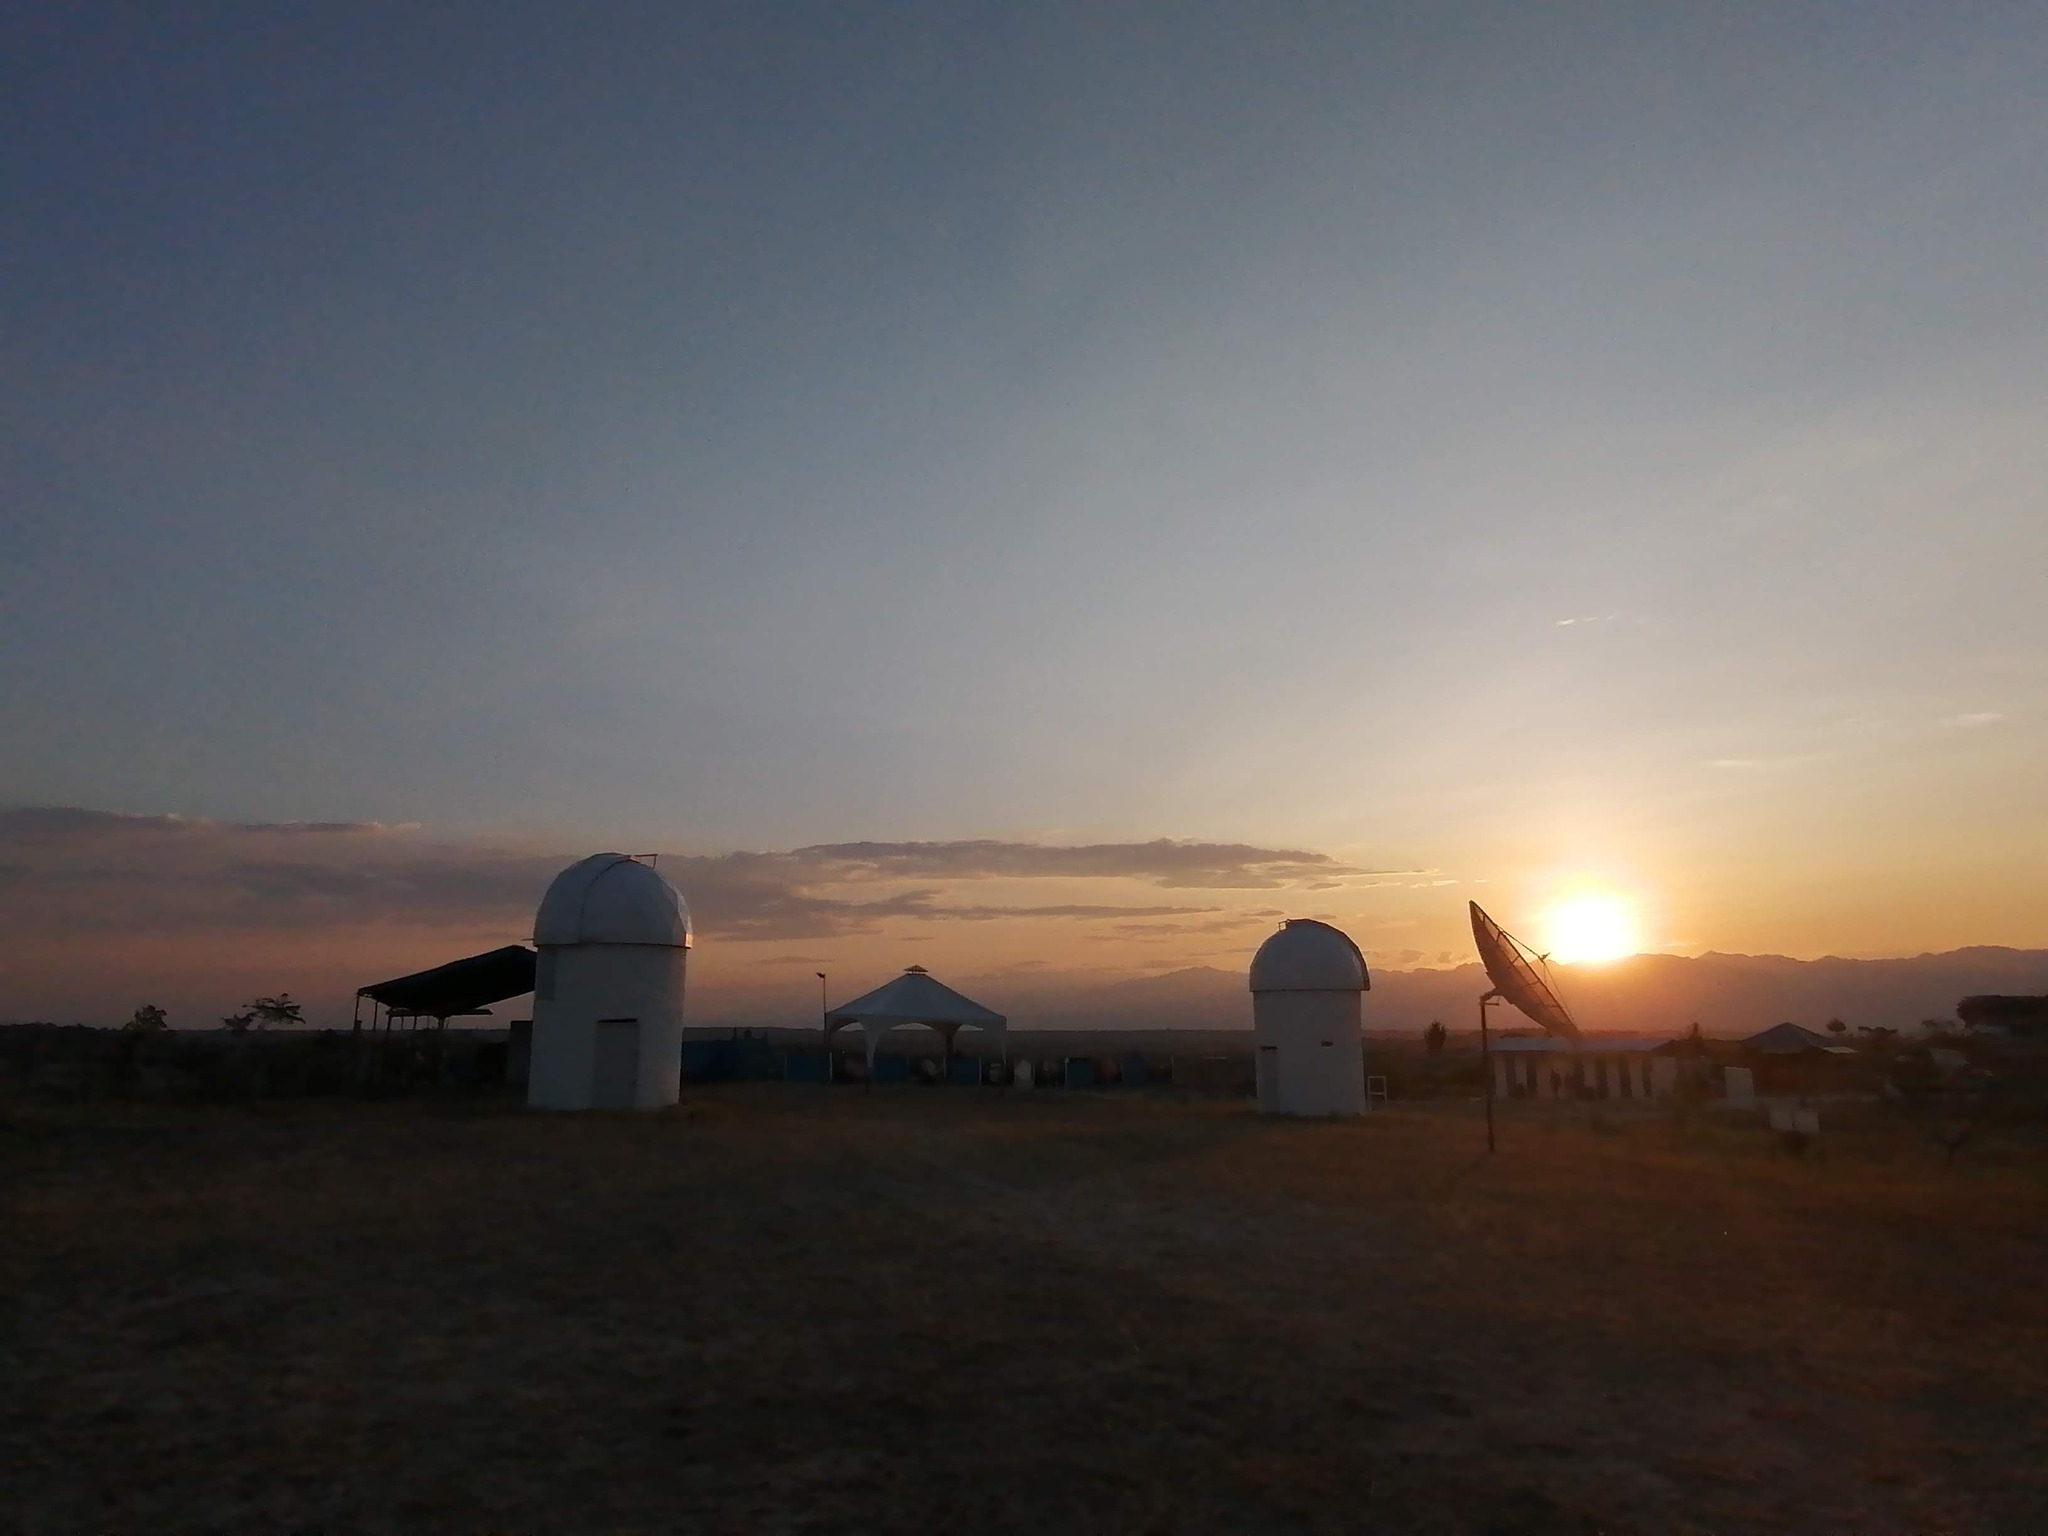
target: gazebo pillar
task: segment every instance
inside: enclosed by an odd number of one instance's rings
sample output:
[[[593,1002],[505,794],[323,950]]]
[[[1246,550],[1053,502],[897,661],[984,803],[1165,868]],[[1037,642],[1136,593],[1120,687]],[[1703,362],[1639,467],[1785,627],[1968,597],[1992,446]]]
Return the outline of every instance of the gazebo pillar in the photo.
[[[875,1064],[881,1039],[886,1035],[891,1027],[891,1022],[886,1020],[862,1020],[861,1025],[865,1039],[865,1044],[869,1084],[873,1084]]]

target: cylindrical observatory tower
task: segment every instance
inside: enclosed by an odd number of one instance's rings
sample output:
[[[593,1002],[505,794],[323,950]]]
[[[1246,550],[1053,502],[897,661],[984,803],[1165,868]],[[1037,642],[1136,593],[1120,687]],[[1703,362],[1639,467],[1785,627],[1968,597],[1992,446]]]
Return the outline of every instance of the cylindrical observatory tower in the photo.
[[[546,1109],[653,1109],[676,1103],[679,1092],[686,963],[692,939],[689,915],[680,893],[651,867],[619,853],[600,853],[572,865],[553,880],[538,909],[533,938],[538,951],[532,1030],[529,1104]]]
[[[1371,984],[1362,952],[1342,930],[1310,918],[1286,921],[1257,951],[1249,968],[1256,1040],[1258,1105],[1262,1112],[1312,1116],[1363,1114],[1366,1107],[1361,1033],[1363,994]]]

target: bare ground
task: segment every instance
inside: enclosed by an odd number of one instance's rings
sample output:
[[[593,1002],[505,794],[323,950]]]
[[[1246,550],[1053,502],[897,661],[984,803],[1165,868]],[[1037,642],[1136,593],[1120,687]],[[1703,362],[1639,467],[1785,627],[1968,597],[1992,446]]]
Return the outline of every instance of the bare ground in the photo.
[[[2048,1153],[2022,1142],[1973,1152],[1953,1169],[1908,1128],[1831,1130],[1825,1158],[1788,1158],[1751,1129],[1514,1115],[1490,1161],[1468,1107],[1402,1108],[1353,1125],[1267,1123],[1239,1105],[989,1090],[824,1090],[765,1085],[708,1090],[658,1117],[555,1117],[437,1105],[27,1109],[0,1113],[0,1284],[17,1303],[0,1347],[0,1519],[23,1533],[126,1531],[2017,1531],[2047,1527]]]

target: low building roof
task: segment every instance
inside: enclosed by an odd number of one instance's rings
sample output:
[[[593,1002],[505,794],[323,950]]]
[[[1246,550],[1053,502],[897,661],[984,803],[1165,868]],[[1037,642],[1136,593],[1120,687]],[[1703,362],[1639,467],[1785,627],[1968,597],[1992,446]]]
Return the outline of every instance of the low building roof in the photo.
[[[1773,1026],[1739,1042],[1742,1049],[1760,1054],[1789,1055],[1828,1050],[1837,1043],[1830,1037],[1788,1021]]]

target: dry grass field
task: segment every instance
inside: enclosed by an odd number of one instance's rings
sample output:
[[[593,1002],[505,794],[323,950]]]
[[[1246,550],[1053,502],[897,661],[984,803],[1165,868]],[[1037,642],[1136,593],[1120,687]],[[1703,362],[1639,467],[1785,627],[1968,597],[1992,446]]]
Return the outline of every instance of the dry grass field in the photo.
[[[1470,1106],[1398,1109],[1349,1126],[1261,1122],[1244,1105],[983,1090],[825,1090],[765,1085],[697,1091],[673,1114],[543,1118],[505,1106],[298,1104],[229,1108],[15,1107],[0,1115],[0,1282],[15,1301],[0,1363],[0,1519],[21,1532],[906,1531],[2022,1531],[2048,1528],[2048,1155],[2007,1141],[1948,1167],[1911,1131],[1878,1125],[1830,1134],[1824,1157],[1790,1158],[1750,1128],[1513,1114],[1490,1162]]]

